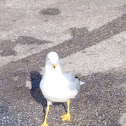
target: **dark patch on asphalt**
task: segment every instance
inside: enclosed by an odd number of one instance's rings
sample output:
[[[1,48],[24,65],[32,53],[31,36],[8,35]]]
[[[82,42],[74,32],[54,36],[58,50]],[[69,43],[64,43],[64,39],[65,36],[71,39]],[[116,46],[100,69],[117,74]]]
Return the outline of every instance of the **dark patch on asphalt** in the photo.
[[[0,51],[1,49],[0,54],[0,56],[5,57],[3,56],[7,56],[16,55],[17,54],[15,50],[12,49],[15,47],[16,43],[12,42],[14,41],[7,40],[3,40],[0,45]]]
[[[15,51],[12,49],[6,49],[2,50],[2,52],[0,54],[2,57],[14,55],[15,56],[17,54],[16,51]]]
[[[7,40],[3,40],[2,42],[1,40],[0,46],[0,50],[8,48],[14,48],[16,44],[17,43],[12,42],[14,41]]]
[[[52,42],[48,41],[37,39],[33,37],[29,36],[19,36],[16,41],[16,43],[25,44],[29,44],[27,45],[34,44],[38,44],[36,45],[43,44],[51,43]]]
[[[78,36],[80,36],[81,38],[81,36],[85,37],[89,35],[89,32],[87,28],[72,28],[68,29],[70,30],[73,37],[74,38]]]
[[[57,8],[45,8],[47,9],[43,9],[39,12],[42,14],[47,15],[59,15],[57,14],[61,13],[59,9]]]
[[[3,40],[0,44],[0,48],[1,52],[0,50],[0,56],[4,57],[9,56],[13,56],[17,55],[17,53],[14,49],[14,47],[15,47],[17,43],[30,45],[33,44],[38,44],[36,45],[51,43],[50,41],[36,39],[36,38],[29,36],[19,36],[15,41],[5,40]]]

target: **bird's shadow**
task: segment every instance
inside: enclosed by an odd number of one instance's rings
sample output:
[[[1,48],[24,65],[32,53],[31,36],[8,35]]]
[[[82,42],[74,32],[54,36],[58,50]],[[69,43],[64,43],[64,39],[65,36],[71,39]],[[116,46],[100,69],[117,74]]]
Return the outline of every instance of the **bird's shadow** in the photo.
[[[31,95],[38,103],[42,104],[43,108],[43,112],[45,115],[45,109],[47,105],[46,99],[44,97],[39,87],[40,83],[40,82],[42,78],[41,74],[37,71],[31,71],[30,73],[31,85],[32,87],[30,91]],[[59,105],[57,106],[62,105],[63,106],[66,112],[67,112],[66,108],[64,103],[54,103],[52,104],[56,106]]]
[[[39,103],[42,104],[43,108],[43,112],[45,113],[45,109],[47,105],[46,99],[44,97],[39,87],[40,83],[40,82],[42,78],[41,74],[37,71],[31,71],[30,74],[31,84],[31,88],[30,92],[32,97]]]

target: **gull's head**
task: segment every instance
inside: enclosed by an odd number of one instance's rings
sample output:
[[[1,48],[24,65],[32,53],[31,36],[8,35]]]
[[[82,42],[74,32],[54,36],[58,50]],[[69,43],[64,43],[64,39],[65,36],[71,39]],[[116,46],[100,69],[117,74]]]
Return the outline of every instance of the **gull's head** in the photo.
[[[50,65],[51,66],[55,69],[57,66],[58,64],[59,66],[59,58],[57,53],[55,52],[49,52],[46,57],[46,65]]]

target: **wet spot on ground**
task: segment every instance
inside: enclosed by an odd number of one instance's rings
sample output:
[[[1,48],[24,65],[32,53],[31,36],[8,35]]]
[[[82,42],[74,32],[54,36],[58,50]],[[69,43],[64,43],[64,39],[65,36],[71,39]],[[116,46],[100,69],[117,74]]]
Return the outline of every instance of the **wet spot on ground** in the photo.
[[[9,56],[18,54],[16,53],[17,52],[12,49],[6,49],[2,50],[2,52],[0,54],[3,58],[3,56]]]
[[[61,13],[59,9],[57,8],[45,8],[47,9],[43,9],[39,12],[42,14],[47,15],[59,15],[57,14]]]
[[[25,44],[29,44],[27,45],[34,44],[38,44],[36,45],[43,44],[52,43],[49,41],[37,39],[35,37],[27,36],[19,36],[16,41],[16,43]]]

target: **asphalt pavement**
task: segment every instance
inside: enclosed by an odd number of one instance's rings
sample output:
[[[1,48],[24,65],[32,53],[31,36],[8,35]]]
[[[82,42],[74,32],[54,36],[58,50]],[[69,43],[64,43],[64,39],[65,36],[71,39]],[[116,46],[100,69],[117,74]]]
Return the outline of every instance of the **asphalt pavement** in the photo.
[[[55,51],[59,54],[62,70],[78,76],[79,79],[85,82],[85,84],[81,86],[81,90],[75,99],[71,100],[70,113],[71,111],[71,122],[62,122],[60,118],[66,111],[66,104],[55,104],[50,107],[48,118],[48,122],[49,126],[126,126],[126,4],[125,0],[97,0],[93,1],[89,0],[45,0],[47,1],[39,0],[32,0],[28,1],[22,0],[0,0],[0,76],[0,126],[40,126],[43,122],[46,105],[46,101],[39,88],[39,84],[42,78],[44,70],[46,54],[51,51]]]

